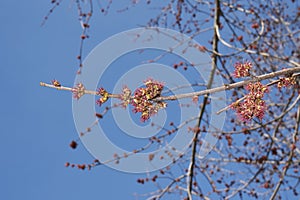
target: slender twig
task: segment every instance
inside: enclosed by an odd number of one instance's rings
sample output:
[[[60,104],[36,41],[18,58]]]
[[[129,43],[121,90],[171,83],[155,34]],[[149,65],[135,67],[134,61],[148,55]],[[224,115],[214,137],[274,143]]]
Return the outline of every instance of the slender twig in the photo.
[[[79,71],[78,69],[77,73],[80,74],[83,66],[83,61],[82,56],[83,58],[83,52],[84,42],[87,37],[88,37],[87,32],[89,28],[89,21],[90,21],[93,14],[93,1],[91,0],[89,0],[89,4],[90,8],[88,13],[83,13],[80,2],[79,0],[76,0],[77,7],[79,19],[83,29],[81,35],[80,46],[79,50],[79,54],[77,57],[79,61]],[[83,17],[84,16],[86,17]]]
[[[292,162],[292,161],[294,154],[294,149],[292,146],[291,148],[287,162],[287,164],[285,165],[283,170],[280,176],[280,180],[278,182],[270,198],[270,200],[274,200],[275,199],[278,192],[283,182],[285,176]],[[300,107],[298,107],[296,120],[296,124],[295,131],[293,135],[293,143],[290,145],[295,145],[295,144],[297,140],[298,131],[299,127],[300,119]]]
[[[42,86],[52,88],[59,90],[71,91],[72,93],[74,90],[74,88],[63,86],[56,86],[52,84],[48,84],[43,82],[40,82],[40,86]],[[85,88],[84,93],[84,94],[88,94],[98,96],[100,96],[97,91],[87,90]],[[118,94],[108,94],[108,97],[111,98],[118,98],[121,96]]]
[[[260,160],[253,160],[247,159],[241,160],[225,158],[217,158],[212,157],[207,159],[207,161],[211,162],[222,163],[235,163],[240,164],[257,165],[259,161]],[[279,160],[270,160],[271,159],[263,161],[268,164],[278,164],[282,165],[287,163],[287,161]],[[300,163],[300,160],[296,161],[293,163],[296,164]],[[199,159],[202,157],[198,156]]]
[[[41,26],[45,25],[45,24],[49,17],[60,4],[61,4],[62,0],[58,0],[60,1],[55,2],[57,1],[53,1],[53,5],[54,4],[50,10],[49,10],[47,14],[44,18],[41,24]]]
[[[185,178],[186,175],[182,175],[174,179],[173,180],[173,181],[166,186],[159,194],[148,198],[147,200],[157,200],[163,197],[163,195],[169,191],[172,186],[173,185],[179,181],[180,180],[184,178]]]

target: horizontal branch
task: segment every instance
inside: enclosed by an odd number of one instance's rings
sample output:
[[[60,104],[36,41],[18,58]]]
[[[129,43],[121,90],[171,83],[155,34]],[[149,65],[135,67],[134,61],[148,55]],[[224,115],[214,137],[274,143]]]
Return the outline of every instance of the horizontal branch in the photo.
[[[290,68],[262,75],[249,79],[235,83],[231,84],[226,84],[222,86],[210,89],[195,92],[176,95],[166,96],[161,96],[151,100],[156,101],[160,101],[175,100],[185,98],[191,98],[195,96],[199,96],[203,95],[210,94],[226,90],[228,90],[246,85],[251,82],[255,82],[272,78],[284,75],[289,75],[294,74],[293,76],[298,76],[299,74],[296,75],[293,73],[297,73],[300,72],[300,67],[293,67],[295,68]],[[73,92],[75,88],[63,86],[56,86],[52,84],[48,84],[43,82],[40,82],[40,86],[42,86],[52,88],[59,90],[63,90]],[[88,90],[84,89],[84,94],[88,94],[98,96],[100,96],[97,91]],[[120,98],[120,94],[108,94],[109,99],[110,98]]]
[[[294,67],[296,68],[292,68],[284,69],[279,71],[273,72],[266,74],[262,75],[249,79],[235,83],[231,84],[226,84],[222,86],[210,89],[200,91],[189,93],[182,94],[176,95],[166,96],[162,96],[154,99],[155,101],[159,101],[174,100],[185,98],[191,98],[195,96],[199,96],[203,95],[210,94],[226,90],[228,90],[246,85],[252,82],[255,82],[264,80],[280,76],[284,75],[288,75],[300,72],[300,67]]]
[[[63,86],[56,86],[52,84],[48,84],[43,82],[40,82],[40,86],[52,88],[54,89],[68,91],[73,92],[74,90],[74,88]],[[97,96],[101,96],[97,91],[87,90],[85,88],[84,93],[84,94],[88,94]],[[111,98],[118,98],[121,96],[118,94],[108,94],[108,97]]]

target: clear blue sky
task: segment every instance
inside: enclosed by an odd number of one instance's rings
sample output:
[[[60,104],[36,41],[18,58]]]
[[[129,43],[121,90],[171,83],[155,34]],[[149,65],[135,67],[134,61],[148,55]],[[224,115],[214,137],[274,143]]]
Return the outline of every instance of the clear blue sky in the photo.
[[[81,28],[77,20],[77,11],[70,1],[65,1],[50,17],[45,26],[39,26],[50,7],[50,0],[46,1],[33,0],[29,1],[0,1],[0,14],[2,21],[0,36],[0,65],[1,69],[0,80],[2,86],[0,119],[2,127],[0,145],[1,158],[0,171],[0,199],[11,200],[23,199],[27,200],[88,199],[134,199],[133,193],[137,191],[141,193],[145,192],[146,187],[139,185],[135,181],[139,176],[116,171],[104,166],[88,172],[63,167],[66,161],[79,162],[88,162],[93,159],[82,145],[74,151],[68,147],[69,142],[77,136],[72,115],[72,101],[71,94],[39,87],[39,81],[50,81],[54,78],[61,80],[68,85],[73,84],[78,64],[76,59],[79,49],[79,37],[81,33]],[[130,13],[117,14],[113,13],[105,17],[97,18],[96,28],[91,31],[92,37],[86,46],[85,51],[88,52],[97,44],[113,34],[132,28],[136,28],[138,23],[143,24],[146,20],[134,23],[128,23]],[[137,9],[133,9],[131,16],[142,13]]]
[[[120,172],[104,166],[99,167],[89,171],[83,171],[64,167],[65,162],[84,163],[90,162],[93,158],[81,144],[76,150],[70,149],[68,145],[77,135],[73,119],[72,106],[72,95],[67,92],[60,92],[39,86],[40,81],[50,82],[54,78],[67,85],[73,85],[76,72],[78,68],[76,57],[79,51],[80,36],[82,29],[77,19],[77,12],[75,4],[68,0],[63,1],[62,5],[57,8],[43,27],[39,26],[50,8],[50,0],[33,0],[29,1],[3,0],[0,4],[0,16],[2,20],[0,35],[0,82],[2,87],[0,100],[1,104],[0,118],[1,124],[0,157],[0,199],[9,200],[52,200],[69,199],[73,200],[92,199],[110,199],[115,200],[120,199],[124,200],[135,199],[134,195],[135,191],[141,194],[155,190],[152,184],[142,185],[137,183],[135,179],[146,176]],[[99,13],[98,5],[95,5],[95,12],[90,33],[91,37],[86,43],[84,50],[84,56],[94,48],[100,42],[117,33],[145,24],[156,10],[150,9],[145,10],[140,6],[133,8],[128,12],[116,13],[116,9],[124,8],[130,1],[123,1],[123,7],[117,0],[113,5],[112,11],[105,17]]]

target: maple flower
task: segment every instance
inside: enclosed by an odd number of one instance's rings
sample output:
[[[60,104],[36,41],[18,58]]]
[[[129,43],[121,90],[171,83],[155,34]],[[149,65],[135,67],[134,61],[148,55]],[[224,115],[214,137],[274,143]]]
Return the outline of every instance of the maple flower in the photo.
[[[140,112],[141,114],[141,121],[144,122],[148,120],[151,116],[155,115],[158,111],[159,110],[164,108],[168,105],[164,102],[159,102],[151,101],[154,99],[159,96],[160,96],[164,86],[163,83],[156,81],[152,79],[148,79],[144,81],[144,86],[146,87],[137,88],[134,93],[134,95],[131,100],[130,103],[134,108],[133,107],[133,112],[137,113]]]
[[[96,104],[98,104],[100,106],[104,103],[109,99],[109,94],[105,89],[101,87],[101,89],[100,87],[97,91],[97,95],[103,96],[97,100],[96,99]]]
[[[131,97],[131,90],[126,86],[124,86],[122,91],[123,93],[124,94],[120,95],[120,99],[122,100],[122,105],[125,109],[128,105],[129,103],[130,105]]]
[[[78,100],[79,99],[85,94],[85,88],[83,84],[81,83],[79,83],[72,89],[73,97]]]
[[[54,85],[56,87],[61,87],[61,85],[59,81],[55,79],[51,81],[52,85]]]
[[[277,85],[277,86],[279,89],[283,87],[287,87],[293,85],[297,84],[296,83],[296,77],[289,77],[285,78],[280,78],[280,80]]]
[[[237,114],[242,121],[249,121],[255,117],[258,117],[261,121],[264,116],[265,111],[267,107],[264,100],[262,100],[263,97],[265,93],[269,92],[269,88],[265,86],[259,82],[254,82],[256,83],[250,83],[246,86],[246,90],[248,90],[249,94],[245,97],[244,101],[240,103],[236,103],[236,102],[232,103],[230,107],[235,110],[236,110]]]
[[[159,110],[167,107],[167,103],[165,102],[159,101],[155,101],[154,99],[160,96],[164,86],[164,84],[160,82],[156,81],[152,79],[148,79],[143,82],[144,86],[136,89],[133,94],[133,96],[131,90],[126,86],[124,86],[122,90],[122,94],[118,95],[118,98],[122,101],[122,105],[125,109],[129,104],[134,107],[132,111],[135,113],[141,113],[141,115],[140,120],[143,122],[147,121],[150,117],[158,113]],[[102,87],[97,90],[96,95],[101,96],[96,102],[100,107],[103,103],[104,103],[110,98],[110,94],[103,88]]]
[[[249,83],[246,87],[246,91],[247,89],[250,93],[249,92],[250,97],[255,98],[262,98],[264,95],[264,93],[268,93],[269,91],[268,87],[263,85],[263,84],[259,82],[254,82],[256,83]]]
[[[243,63],[237,62],[236,64],[235,62],[234,68],[235,66],[235,70],[233,75],[237,78],[250,76],[250,71],[252,67],[252,63],[248,61],[247,61]]]

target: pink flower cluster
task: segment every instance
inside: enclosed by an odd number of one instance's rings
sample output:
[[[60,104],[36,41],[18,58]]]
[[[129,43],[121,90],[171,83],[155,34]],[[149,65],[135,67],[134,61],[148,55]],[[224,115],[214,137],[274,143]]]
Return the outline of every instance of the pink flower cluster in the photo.
[[[83,84],[82,83],[78,83],[73,89],[72,87],[73,98],[77,99],[77,100],[81,98],[85,93],[85,88]]]
[[[269,89],[265,86],[263,85],[259,82],[254,82],[256,83],[250,83],[246,86],[246,90],[250,91],[249,92],[245,99],[242,103],[236,102],[235,102],[231,104],[231,108],[235,110],[242,121],[249,121],[255,117],[258,117],[261,121],[264,116],[265,111],[267,107],[264,100],[262,100],[264,93],[268,93]]]
[[[164,86],[163,83],[156,81],[152,79],[149,79],[143,82],[145,87],[141,87],[135,90],[133,97],[130,89],[126,86],[123,87],[122,94],[118,95],[118,98],[122,101],[122,105],[125,109],[129,104],[134,107],[133,110],[134,113],[141,113],[141,121],[144,122],[159,111],[159,109],[164,109],[167,105],[167,103],[159,101],[154,101],[153,99],[160,96]],[[95,102],[100,106],[104,103],[109,99],[110,95],[104,88],[99,88],[97,91],[97,95],[98,95],[102,96]]]
[[[248,61],[247,61],[243,63],[238,62],[234,65],[235,69],[233,76],[237,78],[250,76],[250,71],[252,67],[252,63]]]
[[[157,113],[159,109],[165,108],[168,105],[164,102],[157,101],[150,101],[153,99],[159,96],[160,96],[164,86],[163,83],[156,81],[152,79],[149,79],[143,82],[146,87],[142,87],[135,90],[134,95],[130,103],[134,107],[133,112],[137,113],[138,112],[142,113],[141,114],[141,121],[144,122],[150,118],[152,116]]]

